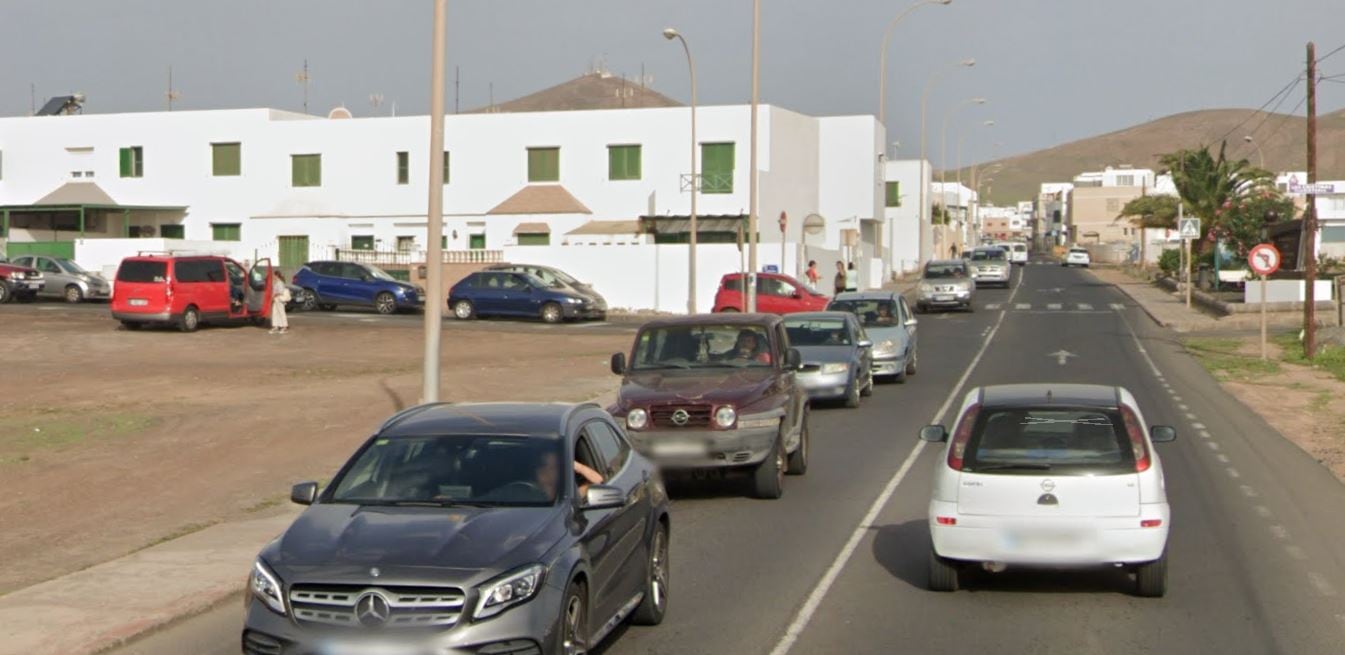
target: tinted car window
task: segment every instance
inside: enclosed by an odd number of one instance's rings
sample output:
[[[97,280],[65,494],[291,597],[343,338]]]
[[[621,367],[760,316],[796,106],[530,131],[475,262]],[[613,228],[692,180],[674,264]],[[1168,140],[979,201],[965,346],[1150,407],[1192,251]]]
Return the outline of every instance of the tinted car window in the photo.
[[[116,278],[119,281],[137,283],[164,282],[166,278],[167,262],[142,260],[126,260],[120,264]]]
[[[332,502],[383,505],[463,502],[506,505],[551,505],[560,494],[568,467],[562,467],[560,441],[551,439],[485,436],[439,436],[413,438],[375,439],[362,450],[342,476],[333,482]]]
[[[763,294],[782,297],[792,297],[797,291],[797,287],[790,283],[784,280],[776,278],[758,278],[758,292]]]
[[[1038,473],[1042,470],[1064,473],[1134,473],[1135,454],[1119,413],[1111,410],[1056,408],[1006,408],[982,410],[966,448],[964,471],[990,471]]]
[[[625,463],[629,448],[611,426],[601,421],[592,421],[585,426],[584,431],[589,440],[597,449],[600,456],[607,465],[607,475],[615,474]]]
[[[678,369],[728,367],[757,367],[771,365],[770,344],[765,327],[753,325],[707,325],[685,326],[680,325],[645,329],[637,339],[632,369]]]
[[[845,321],[840,319],[811,319],[803,320],[785,320],[784,324],[792,346],[851,345],[852,341],[850,330]]]
[[[744,287],[741,277],[735,277],[724,280],[723,287],[725,290],[742,292]]]
[[[939,264],[931,263],[926,266],[923,277],[926,279],[954,279],[967,277],[967,273],[965,265],[959,264]]]
[[[1002,261],[1006,259],[1006,252],[1000,249],[988,249],[982,250],[978,249],[972,251],[970,258],[973,261]]]
[[[217,260],[177,260],[174,265],[174,273],[178,282],[189,283],[220,282],[225,280],[222,263]]]
[[[338,275],[343,278],[355,280],[362,280],[367,273],[364,268],[357,264],[351,263],[339,263],[332,266],[339,266],[340,271]]]

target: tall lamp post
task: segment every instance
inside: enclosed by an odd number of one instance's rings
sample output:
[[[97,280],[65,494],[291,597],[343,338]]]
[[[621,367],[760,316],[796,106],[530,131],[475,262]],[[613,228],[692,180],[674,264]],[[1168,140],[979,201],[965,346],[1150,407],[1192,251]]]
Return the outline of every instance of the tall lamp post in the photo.
[[[904,10],[889,22],[884,32],[880,50],[879,89],[879,103],[878,118],[885,126],[886,122],[885,106],[886,102],[886,93],[885,89],[886,79],[887,53],[889,44],[895,28],[909,13],[922,6],[932,4],[947,5],[951,4],[952,0],[919,0]]]
[[[1260,145],[1251,135],[1244,136],[1244,141],[1254,147],[1258,155],[1259,163],[1259,167],[1264,170],[1265,168],[1265,163],[1264,154]]]
[[[444,128],[444,91],[446,0],[434,0],[433,10],[431,83],[430,96],[430,154],[427,218],[427,241],[426,291],[428,299],[424,309],[424,351],[422,403],[439,401],[442,319],[444,306],[443,279],[443,174]]]
[[[959,134],[956,147],[957,175],[957,182],[960,189],[962,185],[962,147],[966,138],[970,132],[970,129],[965,129]],[[979,242],[978,234],[975,231],[974,217],[971,212],[971,201],[969,198],[968,205],[967,220],[969,225],[973,228],[971,231],[971,241],[975,242]],[[986,128],[992,127],[996,124],[996,120],[985,120],[980,125]]]
[[[749,169],[749,202],[748,239],[749,247],[747,280],[747,312],[756,312],[756,284],[758,231],[758,129],[760,42],[760,10],[761,0],[753,0],[752,59],[751,92],[750,142]]]
[[[988,100],[982,97],[974,97],[955,105],[946,112],[944,116],[941,138],[941,173],[940,177],[941,189],[939,203],[943,206],[946,214],[946,172],[948,160],[947,154],[947,138],[950,119],[964,107],[971,105],[984,105]]]
[[[698,147],[696,126],[697,94],[696,75],[694,61],[685,38],[674,28],[668,27],[662,33],[665,39],[680,41],[687,58],[690,74],[691,97],[690,114],[690,160],[691,164],[690,187],[689,254],[688,305],[688,314],[697,313],[697,246],[698,241],[697,214],[697,201],[699,182],[697,163],[697,151]]]
[[[918,213],[919,229],[919,243],[918,247],[919,263],[922,267],[929,255],[925,250],[925,237],[926,225],[925,214],[928,209],[926,198],[928,183],[924,178],[924,168],[927,157],[927,135],[926,130],[928,97],[931,90],[943,75],[958,68],[970,68],[975,66],[976,61],[973,57],[955,63],[949,66],[935,71],[931,73],[925,85],[921,98],[921,122],[920,129],[921,147],[919,165],[920,188]]]

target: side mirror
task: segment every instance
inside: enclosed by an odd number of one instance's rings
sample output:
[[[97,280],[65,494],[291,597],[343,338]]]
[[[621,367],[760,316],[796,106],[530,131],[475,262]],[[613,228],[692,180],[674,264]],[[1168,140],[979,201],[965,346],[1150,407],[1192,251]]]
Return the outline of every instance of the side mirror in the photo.
[[[796,290],[791,294],[791,298],[798,299],[802,298],[802,293]]]
[[[904,324],[907,327],[913,327],[917,326],[919,321],[915,318],[908,318]]]
[[[613,374],[622,375],[626,372],[626,357],[624,353],[616,353],[611,356],[610,367]]]
[[[933,443],[940,443],[946,441],[947,437],[947,432],[945,427],[941,425],[928,425],[921,429],[919,435],[921,440]]]
[[[1169,426],[1158,425],[1150,427],[1150,438],[1153,443],[1167,443],[1175,441],[1177,437],[1176,428]]]
[[[626,501],[625,493],[618,487],[607,485],[591,485],[582,500],[581,508],[585,510],[594,510],[620,507],[624,505]]]
[[[785,354],[784,368],[788,369],[798,369],[801,364],[801,353],[795,348],[790,347]]]
[[[857,347],[864,349],[873,348],[873,342],[868,339],[862,339],[857,342]]]
[[[318,482],[307,481],[293,485],[290,498],[293,503],[301,505],[310,505],[314,503],[316,499],[318,491]]]

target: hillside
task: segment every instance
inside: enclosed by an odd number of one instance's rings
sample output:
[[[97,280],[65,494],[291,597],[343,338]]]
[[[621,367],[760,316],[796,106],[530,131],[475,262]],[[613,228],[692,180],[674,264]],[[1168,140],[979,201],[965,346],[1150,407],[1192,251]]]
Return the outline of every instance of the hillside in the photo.
[[[1294,116],[1257,114],[1236,129],[1253,111],[1244,109],[1217,109],[1177,114],[1118,131],[980,165],[983,177],[987,168],[1002,164],[1002,169],[991,174],[994,180],[982,187],[991,203],[1005,204],[1034,198],[1042,182],[1069,182],[1079,172],[1100,170],[1109,165],[1131,164],[1136,167],[1157,168],[1159,155],[1179,149],[1209,143],[1232,130],[1228,137],[1229,157],[1245,157],[1255,165],[1260,164],[1256,149],[1243,141],[1243,137],[1260,125],[1254,134],[1264,154],[1266,168],[1277,171],[1305,169],[1306,150],[1305,145],[1306,119]],[[1319,117],[1319,178],[1324,179],[1345,179],[1345,109]],[[963,169],[963,180],[969,179],[970,169]],[[949,170],[948,175],[952,179],[956,173]]]
[[[476,109],[469,113],[488,113],[589,110],[600,109],[670,107],[683,106],[679,102],[641,85],[604,72],[594,72],[519,98]]]

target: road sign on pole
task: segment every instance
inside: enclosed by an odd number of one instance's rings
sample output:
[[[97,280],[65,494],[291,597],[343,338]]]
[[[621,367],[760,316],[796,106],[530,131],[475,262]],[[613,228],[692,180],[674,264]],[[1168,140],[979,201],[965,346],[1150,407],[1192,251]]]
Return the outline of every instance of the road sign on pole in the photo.
[[[1184,218],[1180,220],[1179,231],[1180,238],[1184,240],[1189,240],[1198,239],[1200,235],[1200,218]]]
[[[1309,184],[1290,184],[1289,189],[1289,194],[1297,196],[1310,195],[1331,195],[1337,193],[1334,183],[1311,183]]]
[[[1248,261],[1252,270],[1260,276],[1259,286],[1260,306],[1260,335],[1261,357],[1263,361],[1268,360],[1267,343],[1267,325],[1266,282],[1267,276],[1276,272],[1279,268],[1281,261],[1280,253],[1274,245],[1267,243],[1263,243],[1252,248],[1248,256]]]

